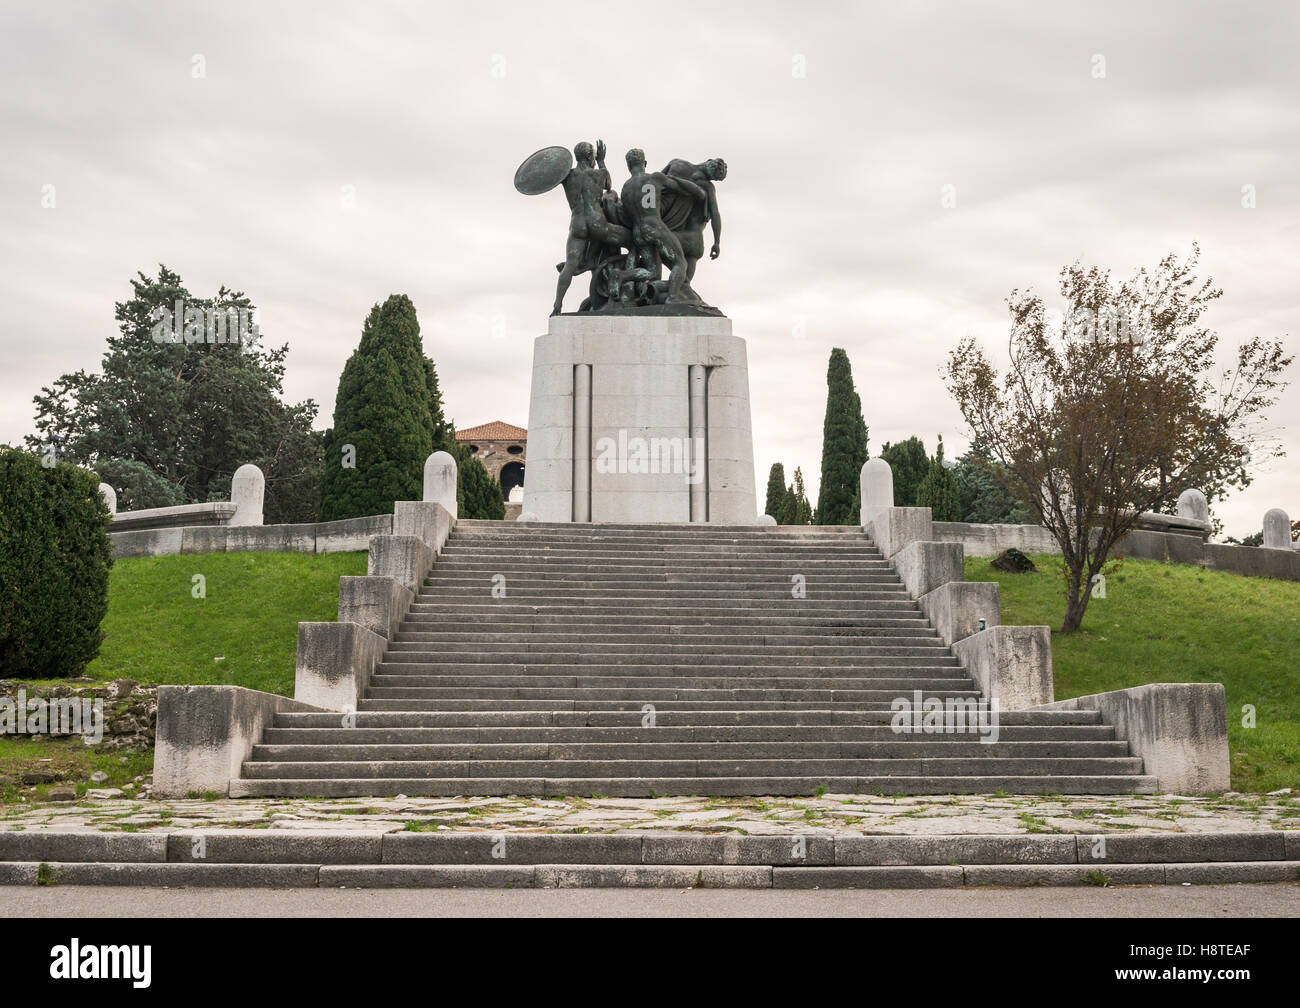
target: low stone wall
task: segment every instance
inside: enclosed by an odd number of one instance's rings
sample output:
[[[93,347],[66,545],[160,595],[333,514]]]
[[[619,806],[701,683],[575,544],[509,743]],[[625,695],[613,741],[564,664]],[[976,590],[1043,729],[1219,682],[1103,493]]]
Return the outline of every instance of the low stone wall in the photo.
[[[1115,556],[1191,565],[1245,576],[1300,581],[1300,551],[1208,543],[1194,535],[1137,529],[1130,533],[1114,550]],[[1010,547],[1027,554],[1059,554],[1059,548],[1046,528],[1036,525],[998,525],[952,522],[933,522],[933,538],[938,541],[962,543],[968,557],[993,557]]]
[[[324,553],[367,550],[370,536],[392,534],[393,515],[376,515],[330,522],[290,525],[236,526],[192,526],[109,533],[115,558],[222,552],[283,552]]]

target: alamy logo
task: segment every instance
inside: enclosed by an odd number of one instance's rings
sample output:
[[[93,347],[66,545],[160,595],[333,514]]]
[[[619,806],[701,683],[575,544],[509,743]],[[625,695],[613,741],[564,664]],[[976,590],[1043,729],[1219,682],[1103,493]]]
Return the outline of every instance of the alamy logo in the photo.
[[[617,439],[607,436],[596,439],[595,471],[604,474],[684,474],[687,484],[698,484],[704,481],[705,446],[703,438],[653,437],[629,436],[627,429],[619,429]]]
[[[178,298],[171,309],[159,306],[152,310],[148,317],[154,324],[151,329],[151,338],[155,343],[216,344],[237,344],[256,339],[260,332],[252,310],[243,307],[207,308],[186,304]]]
[[[72,939],[69,945],[57,945],[51,948],[50,976],[55,979],[131,979],[133,987],[139,989],[148,988],[151,983],[151,945],[81,945],[77,939]]]
[[[25,690],[19,689],[15,697],[0,697],[0,735],[81,735],[87,745],[97,744],[103,739],[104,711],[102,698],[28,698]]]
[[[988,701],[975,697],[924,697],[922,690],[914,690],[911,698],[904,696],[895,698],[891,703],[892,717],[889,725],[895,734],[920,735],[947,734],[978,734],[980,744],[996,744],[1000,733],[998,700]]]

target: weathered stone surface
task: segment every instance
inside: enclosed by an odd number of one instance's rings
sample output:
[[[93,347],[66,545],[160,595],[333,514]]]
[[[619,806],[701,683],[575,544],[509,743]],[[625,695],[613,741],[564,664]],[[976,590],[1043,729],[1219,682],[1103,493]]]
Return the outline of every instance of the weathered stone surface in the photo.
[[[381,535],[370,538],[367,575],[391,578],[416,594],[433,565],[434,551],[423,539],[415,535]]]
[[[63,862],[125,861],[138,862],[161,862],[166,860],[168,837],[163,834],[146,834],[33,831],[14,832],[0,832],[0,861]]]
[[[392,864],[568,864],[640,863],[642,858],[642,836],[638,834],[525,834],[482,831],[449,833],[401,832],[386,834],[383,839],[382,861]]]
[[[118,858],[118,860],[165,860],[169,862],[254,864],[376,864],[380,861],[382,833],[376,831],[342,830],[291,831],[278,829],[260,830],[203,829],[147,838],[165,840],[164,858]]]
[[[870,519],[878,510],[895,506],[892,469],[887,461],[879,457],[869,459],[864,464],[860,473],[860,492],[861,524],[866,528]]]
[[[967,555],[973,557],[993,557],[1010,548],[1015,548],[1026,554],[1059,554],[1059,547],[1047,529],[1039,525],[986,524],[951,522],[933,522],[932,538],[940,541],[961,542]]]
[[[1198,489],[1187,489],[1178,497],[1176,512],[1179,517],[1191,519],[1200,522],[1209,523],[1210,519],[1207,499],[1204,493]]]
[[[542,521],[667,522],[706,521],[723,524],[753,525],[757,518],[745,342],[731,334],[731,321],[723,317],[620,317],[584,315],[551,317],[548,334],[535,341],[529,428],[529,465],[523,509]],[[700,468],[701,447],[708,471]]]
[[[105,503],[110,515],[115,515],[117,510],[117,502],[116,493],[113,487],[107,483],[101,482],[98,486],[99,491]]]
[[[192,792],[227,793],[230,779],[238,777],[242,765],[277,711],[311,711],[320,709],[282,696],[231,686],[163,686],[158,687],[158,711],[153,790],[159,797],[178,798]]]
[[[358,624],[388,639],[393,639],[415,596],[414,592],[391,577],[343,576],[340,580],[338,614],[338,622]]]
[[[240,466],[233,475],[231,486],[231,502],[237,508],[229,521],[230,526],[261,526],[263,522],[263,504],[265,485],[264,475],[257,466],[250,464]]]
[[[358,624],[349,622],[299,622],[295,679],[295,698],[300,702],[321,709],[335,711],[355,710],[378,660],[382,657],[387,642],[384,637]]]
[[[1014,548],[1007,548],[1000,553],[991,561],[991,566],[998,570],[1008,573],[1020,573],[1035,572],[1037,568],[1029,557],[1019,550]]]
[[[1000,585],[996,582],[979,582],[951,581],[918,598],[918,605],[944,641],[952,644],[984,629],[1001,625],[1000,610]]]
[[[1053,700],[1054,687],[1050,643],[1050,628],[1045,626],[994,626],[957,641],[953,646],[954,651],[986,698],[997,701],[1002,711],[1017,711],[1049,703]]]
[[[931,541],[914,541],[909,543],[892,556],[892,563],[904,585],[913,597],[919,597],[951,582],[960,582],[964,580],[963,550],[960,544]]]
[[[1157,777],[1161,791],[1194,794],[1225,792],[1229,786],[1229,757],[1224,686],[1218,683],[1156,683],[1129,689],[1085,696],[1045,705],[1045,709],[1099,711],[1104,722],[1113,726],[1118,737],[1128,741],[1134,754],[1143,760],[1146,774]]]
[[[1078,861],[1082,864],[1179,862],[1235,862],[1261,860],[1281,860],[1287,857],[1284,832],[1230,832],[1190,835],[1186,834],[1156,835],[1151,834],[1099,836],[1080,835],[1076,838],[1078,849]]]
[[[435,555],[440,552],[454,524],[451,513],[437,501],[398,501],[394,503],[393,534],[400,536],[415,536],[427,544]]]
[[[1288,514],[1280,508],[1273,508],[1266,512],[1263,519],[1263,548],[1285,550],[1293,550],[1293,545],[1291,537],[1291,524]]]
[[[1075,836],[1039,835],[943,835],[906,837],[892,836],[841,836],[835,838],[835,863],[842,866],[883,865],[1011,864],[1068,863],[1076,860]]]
[[[849,889],[889,889],[902,888],[913,889],[959,887],[964,883],[963,869],[958,865],[943,866],[872,867],[841,867],[773,868],[773,888],[784,889],[844,888]]]
[[[441,504],[453,520],[458,516],[457,503],[457,466],[453,457],[445,451],[439,451],[431,454],[425,462],[423,477],[423,501]]]
[[[932,515],[931,508],[897,507],[877,508],[869,517],[864,527],[886,559],[891,559],[910,543],[918,541],[934,541]]]

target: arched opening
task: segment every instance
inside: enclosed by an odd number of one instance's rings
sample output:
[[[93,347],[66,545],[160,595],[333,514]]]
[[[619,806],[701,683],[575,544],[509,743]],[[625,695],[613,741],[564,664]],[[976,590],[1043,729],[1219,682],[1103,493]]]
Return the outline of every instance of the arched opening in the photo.
[[[502,489],[503,496],[508,500],[513,489],[524,487],[525,467],[522,463],[511,462],[502,467],[499,478]]]

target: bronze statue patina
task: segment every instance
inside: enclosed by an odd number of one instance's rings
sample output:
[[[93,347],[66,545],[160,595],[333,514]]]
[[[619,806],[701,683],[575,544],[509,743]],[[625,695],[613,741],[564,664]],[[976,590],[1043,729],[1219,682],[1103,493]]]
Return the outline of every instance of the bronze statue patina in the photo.
[[[532,196],[562,185],[571,211],[564,263],[560,263],[553,314],[563,311],[563,300],[574,276],[591,272],[590,291],[578,310],[584,312],[718,313],[697,295],[691,284],[698,260],[704,256],[704,225],[712,221],[713,243],[709,256],[716,259],[720,252],[721,221],[714,183],[726,178],[726,164],[719,157],[699,164],[674,158],[662,172],[647,172],[645,154],[636,148],[626,154],[630,178],[614,193],[605,163],[606,144],[582,141],[573,148],[574,161],[564,147],[547,147],[524,160],[515,175],[516,190]]]

